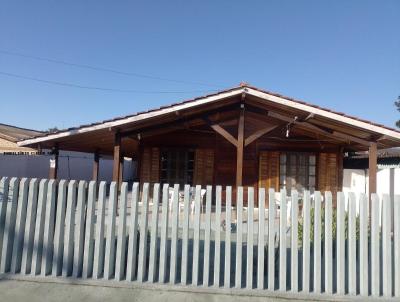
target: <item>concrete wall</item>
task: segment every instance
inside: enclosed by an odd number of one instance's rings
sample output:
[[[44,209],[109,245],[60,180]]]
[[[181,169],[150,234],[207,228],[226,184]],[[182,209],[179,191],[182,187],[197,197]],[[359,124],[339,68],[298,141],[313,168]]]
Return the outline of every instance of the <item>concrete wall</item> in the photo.
[[[39,178],[47,178],[49,173],[49,167],[51,155],[6,155],[0,154],[0,176]],[[60,151],[59,158],[59,163],[58,178],[62,179],[91,180],[92,176],[93,158],[93,154],[74,152]],[[111,158],[101,158],[100,161],[99,180],[112,181],[112,168],[113,162]],[[130,160],[124,160],[124,173],[123,180],[128,181],[133,180],[133,176],[135,164]]]

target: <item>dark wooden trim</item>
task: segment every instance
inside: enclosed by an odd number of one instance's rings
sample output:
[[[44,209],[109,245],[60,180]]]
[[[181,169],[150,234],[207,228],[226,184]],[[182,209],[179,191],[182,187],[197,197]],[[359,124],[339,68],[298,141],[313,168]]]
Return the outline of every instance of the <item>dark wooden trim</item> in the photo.
[[[119,181],[120,169],[121,146],[121,136],[119,132],[116,132],[115,134],[114,141],[113,160],[113,181],[117,182]]]
[[[100,158],[99,153],[97,150],[94,154],[93,166],[92,173],[92,180],[94,181],[98,181],[99,171],[99,162]]]
[[[244,107],[240,112],[239,120],[238,125],[238,129],[237,150],[237,158],[236,177],[236,186],[242,186],[243,176],[243,165],[244,145]]]
[[[377,191],[377,144],[375,143],[371,143],[369,147],[369,154],[368,152],[369,158],[369,194],[376,193]]]

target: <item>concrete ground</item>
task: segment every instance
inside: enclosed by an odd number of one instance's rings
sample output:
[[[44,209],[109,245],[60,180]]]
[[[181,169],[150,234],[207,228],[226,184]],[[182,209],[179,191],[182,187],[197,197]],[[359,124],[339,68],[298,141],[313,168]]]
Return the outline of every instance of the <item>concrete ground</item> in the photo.
[[[370,298],[350,297],[340,297],[338,296],[328,297],[321,295],[311,295],[283,293],[268,293],[267,291],[249,290],[219,289],[195,287],[186,287],[167,285],[156,285],[114,282],[110,281],[104,282],[95,281],[97,282],[68,279],[57,279],[36,277],[14,278],[3,277],[0,277],[0,301],[12,301],[18,302],[27,301],[31,302],[62,301],[62,302],[77,301],[93,302],[104,301],[110,302],[119,301],[144,301],[148,302],[157,301],[163,301],[184,302],[188,301],[209,302],[217,301],[228,302],[238,302],[297,301],[371,301],[374,300]],[[379,299],[380,302],[385,299]]]

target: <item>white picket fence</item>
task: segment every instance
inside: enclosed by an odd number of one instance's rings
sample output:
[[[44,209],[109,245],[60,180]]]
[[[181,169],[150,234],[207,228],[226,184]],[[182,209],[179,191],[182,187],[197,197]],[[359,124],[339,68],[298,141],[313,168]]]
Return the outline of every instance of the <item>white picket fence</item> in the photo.
[[[232,199],[232,187],[226,187],[223,201],[222,186],[208,187],[204,197],[200,186],[196,186],[193,195],[190,186],[174,186],[172,190],[168,185],[146,184],[141,187],[136,182],[131,188],[124,182],[119,191],[116,184],[78,181],[1,178],[0,186],[0,272],[6,274],[51,276],[59,278],[92,279],[158,283],[198,287],[231,288],[270,292],[298,293],[349,296],[400,297],[400,195],[392,202],[387,195],[383,197],[381,210],[377,194],[372,196],[370,210],[368,197],[362,195],[358,203],[354,194],[338,193],[335,203],[330,192],[323,194],[305,192],[301,198],[294,190],[289,198],[284,189],[278,195],[272,190],[259,189],[257,198],[259,207],[255,207],[255,193],[253,188],[247,188],[247,196],[243,196],[244,187],[237,188],[235,203]],[[194,212],[190,211],[193,200]]]

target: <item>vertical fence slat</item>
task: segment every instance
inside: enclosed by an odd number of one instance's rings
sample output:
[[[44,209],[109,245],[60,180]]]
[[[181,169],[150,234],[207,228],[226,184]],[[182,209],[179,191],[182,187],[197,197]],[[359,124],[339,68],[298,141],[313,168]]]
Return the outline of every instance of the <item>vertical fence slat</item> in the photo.
[[[118,200],[118,188],[116,182],[112,182],[110,186],[109,203],[108,201],[107,215],[106,222],[107,220],[106,239],[105,260],[104,275],[104,279],[110,279],[114,275],[115,269],[115,229],[116,215],[116,211]]]
[[[182,248],[182,252],[181,275],[181,284],[186,285],[188,281],[187,277],[188,267],[188,258],[189,236],[189,223],[190,201],[190,187],[189,185],[185,185],[184,190],[184,198],[183,221],[183,231]]]
[[[142,193],[142,205],[141,212],[139,229],[140,233],[139,238],[139,245],[138,268],[138,281],[143,282],[145,277],[146,271],[146,267],[147,245],[147,237],[148,215],[148,201],[149,187],[149,183],[144,183]]]
[[[158,230],[158,224],[159,206],[160,184],[156,183],[153,187],[153,201],[151,227],[151,240],[150,245],[149,268],[149,276],[148,278],[149,282],[155,282],[156,270],[156,265],[158,256],[157,252]]]
[[[318,190],[314,194],[314,268],[313,272],[314,272],[313,284],[314,292],[317,293],[321,293],[321,194]]]
[[[41,273],[43,277],[51,273],[54,243],[54,222],[55,210],[56,204],[55,206],[56,190],[56,181],[53,179],[48,182],[47,196],[47,200],[45,210],[44,232],[43,243],[43,254],[42,258]]]
[[[172,232],[171,241],[170,274],[170,280],[169,280],[171,284],[175,284],[176,280],[176,276],[178,259],[178,228],[179,220],[178,222],[179,216],[179,184],[175,184],[174,187],[173,197],[172,214]]]
[[[36,219],[35,231],[34,242],[34,246],[32,260],[32,267],[31,274],[36,275],[40,273],[41,267],[41,261],[43,249],[43,238],[44,222],[44,218],[46,206],[46,202],[48,181],[43,179],[40,183],[39,188],[39,193],[37,210]]]
[[[359,216],[360,230],[359,253],[360,257],[359,261],[360,273],[360,295],[364,296],[368,296],[369,291],[368,288],[368,253],[369,255],[368,248],[368,199],[365,194],[361,194],[359,202]]]
[[[76,191],[77,185],[76,181],[73,180],[69,182],[68,188],[67,207],[66,212],[64,241],[63,264],[62,274],[64,278],[65,277],[69,276],[72,272],[74,235],[75,215]]]
[[[257,289],[264,289],[264,266],[265,260],[264,262],[265,252],[265,188],[259,188],[259,192],[258,205],[259,209],[258,216],[258,255],[257,260],[258,258],[257,269]]]
[[[275,287],[275,192],[273,189],[269,189],[269,197],[268,220],[268,290],[274,291]]]
[[[4,230],[3,244],[1,254],[0,272],[2,273],[9,272],[11,267],[11,262],[12,252],[14,237],[15,225],[15,221],[17,209],[18,197],[19,183],[19,179],[13,177],[10,182],[6,212]]]
[[[25,229],[26,215],[28,196],[28,178],[22,178],[20,182],[19,190],[18,203],[17,213],[16,217],[15,234],[13,246],[13,253],[11,265],[11,272],[15,274],[20,272],[21,266],[21,262],[24,240],[24,233]]]
[[[325,293],[329,294],[333,294],[333,253],[332,230],[332,196],[331,192],[326,191],[325,194],[325,238],[324,247],[325,269]]]
[[[225,195],[226,193],[226,212],[225,223],[226,227],[225,234],[225,253],[224,274],[224,287],[226,288],[230,288],[231,284],[231,242],[232,220],[232,187],[228,186],[227,185]]]
[[[126,248],[125,250],[126,244],[126,229],[127,209],[127,205],[128,183],[122,183],[120,192],[120,202],[118,220],[118,231],[117,242],[116,261],[116,265],[115,276],[118,281],[122,280],[125,276],[125,258]]]
[[[83,278],[88,278],[92,276],[93,270],[94,248],[94,225],[96,201],[97,187],[97,181],[90,181],[88,188],[88,195],[86,217],[85,236],[83,264],[83,269],[82,274]]]
[[[345,197],[343,192],[337,192],[337,233],[336,237],[337,251],[336,255],[337,263],[337,292],[340,296],[345,294]]]
[[[383,286],[383,296],[387,298],[392,296],[392,256],[391,231],[392,227],[391,214],[391,203],[390,198],[388,194],[383,194],[382,215],[382,266],[383,280],[382,278]]]
[[[195,198],[194,229],[193,252],[193,256],[192,279],[192,285],[198,286],[199,271],[199,264],[200,234],[200,216],[201,190],[201,186],[197,185],[196,188]]]
[[[161,232],[160,253],[159,276],[159,283],[166,283],[166,277],[167,255],[167,246],[168,228],[168,224],[169,202],[169,187],[168,183],[163,185],[162,208],[162,217]]]
[[[5,227],[5,220],[7,208],[8,198],[9,182],[9,178],[7,177],[2,177],[0,180],[0,255],[1,255],[3,246],[3,242]],[[0,257],[0,266],[1,264],[1,256]]]
[[[310,238],[311,240],[310,233],[310,226],[311,222],[310,211],[310,195],[309,191],[304,191],[303,210],[303,263],[302,267],[303,271],[302,278],[302,292],[310,292]]]
[[[298,292],[299,277],[298,274],[298,192],[295,190],[291,190],[291,199],[292,203],[291,212],[291,292]]]
[[[350,192],[349,194],[348,207],[348,264],[348,290],[350,295],[356,295],[357,287],[356,289],[357,284],[356,275],[356,261],[357,263],[356,251],[356,197],[354,193]]]
[[[222,187],[217,185],[216,190],[216,201],[215,222],[215,243],[214,264],[214,281],[213,285],[216,287],[220,287],[220,264],[221,242],[221,209]]]
[[[206,206],[205,221],[204,252],[203,273],[203,286],[208,286],[209,284],[209,278],[210,256],[210,244],[211,222],[211,204],[212,188],[211,186],[207,186],[206,199]]]
[[[97,204],[96,223],[95,247],[94,256],[93,276],[96,280],[102,276],[104,268],[104,239],[105,219],[106,197],[106,182],[101,182],[99,186],[99,196]]]
[[[250,187],[248,189],[248,208],[247,231],[247,253],[246,257],[247,257],[246,280],[246,289],[253,289],[253,258],[254,236],[254,188]]]
[[[279,287],[280,291],[286,291],[287,286],[286,281],[286,271],[287,245],[286,241],[287,223],[287,203],[286,190],[282,189],[280,193],[280,216],[279,221],[280,225],[279,246]]]
[[[371,209],[370,213],[371,217],[371,292],[372,296],[377,297],[380,293],[380,269],[379,265],[380,261],[379,240],[380,235],[379,224],[379,199],[377,194],[371,194]]]
[[[27,210],[27,214],[25,227],[24,240],[24,245],[22,254],[21,273],[25,274],[29,274],[31,271],[31,265],[33,248],[34,236],[34,232],[36,215],[38,192],[38,180],[33,178],[30,182],[29,189]]]
[[[127,281],[131,281],[135,278],[136,274],[137,250],[137,240],[138,218],[138,211],[139,189],[139,183],[134,183],[132,187],[131,202],[130,225],[128,245],[127,267],[126,278]]]
[[[74,252],[73,272],[72,274],[75,279],[81,276],[83,262],[84,240],[84,224],[86,201],[86,195],[87,181],[80,181],[78,187],[78,193],[76,215],[75,231]]]
[[[394,281],[394,291],[395,297],[400,297],[400,195],[396,195],[394,198],[394,251],[395,255],[394,260],[394,270],[395,272],[394,276],[395,280]]]
[[[237,226],[236,233],[237,231],[236,250],[236,258],[235,279],[235,287],[237,288],[241,288],[242,284],[242,252],[243,230],[243,187],[237,187],[237,202],[236,206],[237,216]]]
[[[53,260],[52,275],[56,277],[62,273],[62,262],[64,242],[65,217],[66,206],[67,186],[67,180],[61,180],[58,185],[57,209],[56,216],[54,236],[54,247]]]

